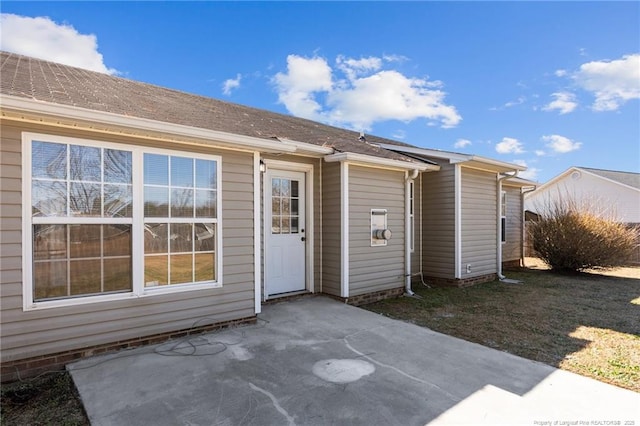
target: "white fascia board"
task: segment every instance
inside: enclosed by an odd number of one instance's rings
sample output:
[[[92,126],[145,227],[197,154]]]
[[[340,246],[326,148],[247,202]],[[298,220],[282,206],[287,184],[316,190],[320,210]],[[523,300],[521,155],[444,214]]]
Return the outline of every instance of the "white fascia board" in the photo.
[[[268,139],[264,139],[225,132],[205,129],[135,117],[130,117],[112,113],[59,104],[45,102],[3,94],[0,98],[0,106],[2,110],[38,115],[42,114],[56,118],[84,121],[117,128],[125,128],[130,131],[121,133],[131,136],[136,136],[136,131],[161,133],[179,137],[192,138],[209,141],[217,141],[221,145],[231,148],[240,148],[272,152],[287,153],[296,153],[296,146]]]
[[[276,138],[281,142],[286,145],[292,146],[296,148],[296,153],[303,153],[319,155],[328,155],[334,153],[334,149],[329,147],[321,146],[303,142],[295,141],[290,139],[284,138]]]
[[[427,171],[435,171],[440,170],[440,166],[423,163],[419,163],[403,161],[371,156],[362,154],[347,152],[342,152],[323,157],[326,162],[346,162],[357,165],[374,166],[393,169]]]

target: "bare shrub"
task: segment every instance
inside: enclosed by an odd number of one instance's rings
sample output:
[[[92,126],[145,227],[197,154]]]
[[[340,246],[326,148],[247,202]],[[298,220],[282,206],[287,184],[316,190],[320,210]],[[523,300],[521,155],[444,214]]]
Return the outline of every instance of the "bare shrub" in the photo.
[[[561,198],[551,201],[541,212],[538,221],[534,222],[529,230],[534,249],[542,259],[553,269],[558,271],[573,272],[588,269],[606,269],[621,266],[627,263],[637,246],[636,232],[608,215],[603,215],[594,204],[578,203],[570,198]]]

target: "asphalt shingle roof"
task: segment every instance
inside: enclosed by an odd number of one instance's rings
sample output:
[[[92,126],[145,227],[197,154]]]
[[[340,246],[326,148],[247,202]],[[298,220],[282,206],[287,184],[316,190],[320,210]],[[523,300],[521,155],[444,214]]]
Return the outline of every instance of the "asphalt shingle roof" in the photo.
[[[372,145],[376,143],[399,143],[388,139],[366,134],[366,142],[359,141],[359,132],[339,128],[304,119],[223,101],[73,67],[7,52],[0,52],[0,93],[29,99],[134,117],[260,138],[288,139],[332,148],[340,152],[350,152],[391,159],[412,162],[418,161],[401,154]]]
[[[627,172],[621,171],[617,171],[598,169],[594,168],[580,167],[582,169],[603,177],[640,190],[640,173]]]

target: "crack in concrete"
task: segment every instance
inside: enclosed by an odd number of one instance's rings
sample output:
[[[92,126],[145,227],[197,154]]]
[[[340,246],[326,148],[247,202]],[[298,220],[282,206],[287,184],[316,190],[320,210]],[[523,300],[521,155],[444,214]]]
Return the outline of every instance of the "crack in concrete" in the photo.
[[[288,421],[289,426],[296,426],[293,416],[292,418],[287,411],[280,405],[276,397],[271,393],[257,386],[250,382],[249,381],[249,386],[254,390],[260,392],[269,397],[277,411],[283,415]]]

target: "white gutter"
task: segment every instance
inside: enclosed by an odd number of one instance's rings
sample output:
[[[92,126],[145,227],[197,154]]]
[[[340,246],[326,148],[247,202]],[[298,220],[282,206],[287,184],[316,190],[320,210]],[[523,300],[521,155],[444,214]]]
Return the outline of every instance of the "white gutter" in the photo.
[[[507,278],[502,274],[502,238],[501,240],[502,232],[501,207],[502,181],[506,179],[513,178],[517,177],[519,170],[513,170],[513,175],[505,175],[497,179],[497,223],[497,275],[500,280]]]
[[[405,295],[410,296],[414,296],[415,294],[411,288],[411,276],[412,272],[411,263],[411,249],[410,242],[411,238],[410,234],[412,231],[410,224],[410,183],[419,175],[419,171],[415,168],[410,176],[408,171],[405,171]]]
[[[324,158],[326,162],[347,162],[358,165],[371,166],[383,167],[382,168],[407,170],[430,171],[435,171],[440,170],[440,166],[417,162],[413,162],[397,160],[349,152],[343,152],[325,156]]]
[[[248,149],[282,153],[294,153],[298,149],[296,144],[288,143],[219,131],[205,129],[142,118],[125,116],[108,112],[92,110],[71,106],[38,101],[9,95],[1,95],[0,100],[0,106],[2,110],[2,115],[12,119],[11,113],[16,114],[18,119],[22,118],[25,121],[30,121],[28,117],[21,116],[25,113],[50,116],[56,121],[51,124],[64,125],[59,121],[70,120],[79,120],[101,125],[127,129],[127,132],[120,132],[124,135],[146,137],[145,132],[154,133],[161,133],[182,138],[192,138],[205,141],[219,141],[223,147]],[[94,126],[93,131],[109,133],[109,132]]]

